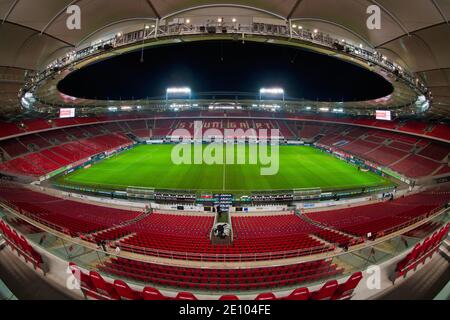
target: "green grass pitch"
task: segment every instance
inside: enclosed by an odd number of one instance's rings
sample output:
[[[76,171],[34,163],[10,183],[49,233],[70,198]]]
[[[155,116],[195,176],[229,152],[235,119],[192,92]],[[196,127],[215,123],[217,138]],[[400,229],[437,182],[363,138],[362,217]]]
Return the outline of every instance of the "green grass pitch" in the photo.
[[[289,190],[296,188],[314,188],[319,187],[325,190],[331,190],[392,185],[390,181],[373,173],[360,171],[355,167],[314,148],[305,146],[280,146],[279,167],[278,174],[271,176],[264,176],[260,174],[261,163],[254,165],[248,164],[243,165],[233,164],[221,165],[193,164],[189,165],[185,164],[177,165],[172,163],[171,156],[173,145],[141,145],[130,150],[95,164],[87,169],[80,169],[68,175],[59,177],[58,182],[63,184],[119,190],[130,186],[177,190],[188,190],[218,192],[235,192]],[[248,147],[246,147],[246,152],[248,160]]]

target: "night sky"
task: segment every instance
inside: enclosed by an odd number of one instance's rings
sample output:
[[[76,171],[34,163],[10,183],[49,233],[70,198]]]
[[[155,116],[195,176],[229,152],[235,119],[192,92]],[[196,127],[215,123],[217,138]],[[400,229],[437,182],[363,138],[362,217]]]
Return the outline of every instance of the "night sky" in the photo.
[[[261,87],[283,87],[288,97],[324,101],[342,101],[366,100],[386,96],[392,92],[392,86],[380,76],[348,63],[326,56],[302,50],[272,44],[236,41],[209,41],[170,45],[144,50],[144,63],[141,63],[141,51],[130,53],[97,63],[73,73],[60,82],[58,87],[62,92],[72,96],[95,99],[136,99],[163,96],[167,87],[178,86],[190,86],[195,97],[195,92],[248,92],[257,93]]]

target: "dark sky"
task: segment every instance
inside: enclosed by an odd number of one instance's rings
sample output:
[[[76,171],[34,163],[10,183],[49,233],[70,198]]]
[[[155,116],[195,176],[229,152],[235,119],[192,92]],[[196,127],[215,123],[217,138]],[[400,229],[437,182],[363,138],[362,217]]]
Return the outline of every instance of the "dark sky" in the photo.
[[[261,43],[234,41],[209,41],[203,42],[168,45],[144,51],[144,63],[140,61],[141,51],[131,53],[100,62],[73,73],[59,83],[59,90],[72,96],[97,99],[125,99],[163,96],[167,87],[176,86],[190,86],[193,92],[216,92],[220,91],[235,92],[259,92],[260,87],[283,87],[288,97],[327,101],[347,101],[372,99],[388,95],[392,92],[392,86],[379,76],[351,64],[326,56],[284,46]]]

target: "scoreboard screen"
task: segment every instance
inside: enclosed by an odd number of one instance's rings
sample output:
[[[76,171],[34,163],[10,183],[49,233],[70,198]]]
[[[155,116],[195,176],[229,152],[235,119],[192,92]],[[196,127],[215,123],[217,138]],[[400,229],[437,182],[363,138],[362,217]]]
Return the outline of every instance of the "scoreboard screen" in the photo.
[[[60,111],[60,115],[59,113],[60,118],[71,118],[75,117],[75,108],[61,108]]]
[[[391,121],[392,120],[391,111],[381,110],[377,110],[376,113],[376,119],[379,120]]]

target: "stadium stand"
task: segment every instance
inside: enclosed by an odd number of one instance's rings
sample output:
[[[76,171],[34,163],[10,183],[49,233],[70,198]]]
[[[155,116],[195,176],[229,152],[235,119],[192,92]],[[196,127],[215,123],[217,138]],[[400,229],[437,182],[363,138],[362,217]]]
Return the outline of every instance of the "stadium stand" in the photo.
[[[424,122],[418,121],[407,121],[407,122],[401,125],[400,124],[399,130],[418,134],[424,134],[424,133],[428,127],[428,124]]]
[[[438,138],[440,139],[449,141],[450,139],[450,126],[448,125],[442,124],[438,124],[434,126],[434,128],[429,132],[424,133],[428,136]]]
[[[334,277],[342,273],[342,269],[331,263],[331,259],[277,267],[229,269],[193,268],[168,266],[142,262],[121,258],[112,258],[98,267],[103,273],[156,286],[171,287],[175,287],[179,289],[202,290],[207,291],[211,290],[224,291],[246,291],[262,289],[271,289],[283,287],[290,287],[300,285],[304,283],[316,282]]]
[[[0,138],[3,138],[16,135],[23,133],[23,132],[16,124],[12,123],[1,122],[0,125]]]
[[[406,158],[395,164],[391,166],[392,170],[399,172],[409,177],[414,178],[422,177],[431,175],[442,166],[440,164],[432,160],[422,157],[418,155],[411,154]]]
[[[298,282],[303,283],[302,274],[314,281],[321,281],[322,274],[326,280],[331,274],[324,275],[324,269],[335,269],[324,261],[306,263],[291,266],[251,269],[244,269],[227,273],[225,269],[217,269],[206,271],[207,269],[169,267],[119,258],[115,258],[108,262],[108,267],[102,266],[106,274],[145,283],[149,282],[158,282],[157,286],[171,286],[183,290],[208,290],[213,287],[215,291],[239,290],[243,292],[253,290],[260,287],[264,289],[276,289],[278,285],[286,283],[289,288]],[[117,279],[109,283],[98,273],[93,271],[86,273],[75,264],[71,262],[68,266],[81,284],[81,288],[86,296],[93,299],[154,300],[197,300],[196,296],[190,292],[180,291],[173,297],[164,296],[158,289],[148,286],[144,287],[142,291],[133,290],[125,281]],[[311,292],[305,287],[295,289],[287,296],[277,296],[271,292],[259,293],[254,300],[343,300],[351,298],[355,289],[362,279],[362,273],[357,271],[340,284],[335,280],[328,281],[323,287],[316,291]],[[217,300],[239,300],[238,296],[231,294],[224,294]],[[265,285],[257,282],[266,277],[274,280]],[[294,272],[294,279],[288,278],[289,272]],[[241,284],[246,278],[248,283]],[[160,277],[164,278],[157,281]],[[318,268],[317,272],[313,271]]]
[[[337,230],[341,230],[350,234],[367,237],[373,239],[386,235],[427,217],[441,208],[448,203],[450,194],[448,190],[445,191],[428,191],[390,201],[360,207],[309,213],[305,215],[310,219]]]
[[[14,138],[15,139],[3,140],[5,141],[0,141],[0,148],[4,150],[11,158],[17,157],[24,154],[28,153],[29,151],[20,141]]]
[[[34,150],[38,151],[37,150],[50,147],[51,145],[52,144],[43,138],[38,134],[31,134],[33,135],[29,135],[23,136],[17,139],[23,144],[32,150],[31,147],[34,147]]]
[[[23,257],[27,263],[29,262],[33,265],[35,269],[41,269],[43,272],[45,269],[43,265],[43,261],[41,255],[33,249],[26,239],[22,236],[19,236],[16,231],[12,229],[6,224],[0,220],[0,230],[4,237],[4,238],[13,251],[16,251],[18,255]]]
[[[385,146],[382,146],[378,148],[365,154],[365,158],[372,161],[376,162],[384,166],[389,166],[400,160],[408,155],[408,153],[403,151]]]
[[[342,150],[344,150],[351,153],[359,155],[363,155],[377,148],[380,145],[378,145],[374,143],[362,140],[356,140],[342,147]]]
[[[58,198],[34,191],[15,185],[2,185],[0,191],[0,198],[24,215],[34,220],[58,231],[65,233],[74,237],[112,227],[137,218],[140,214],[139,212],[123,210],[105,207],[101,207],[85,203]]]
[[[428,158],[430,158],[437,161],[442,161],[447,158],[450,152],[450,146],[444,144],[431,142],[427,147],[426,147],[419,152],[419,154]]]
[[[42,151],[25,155],[21,158],[17,158],[0,164],[0,170],[5,172],[16,173],[21,175],[38,176],[49,173],[58,169],[62,166],[87,158],[95,154],[99,153],[130,144],[130,140],[124,136],[119,134],[102,135],[89,138],[83,140],[75,141],[56,146]],[[16,147],[15,152],[24,152],[24,147],[21,149]]]
[[[438,250],[441,242],[448,234],[450,223],[445,226],[438,231],[437,231],[431,236],[427,237],[422,243],[418,243],[410,253],[403,259],[397,264],[393,278],[393,283],[397,279],[401,277],[406,277],[408,272],[412,270],[416,270],[419,265],[425,263],[426,259],[431,258]]]

